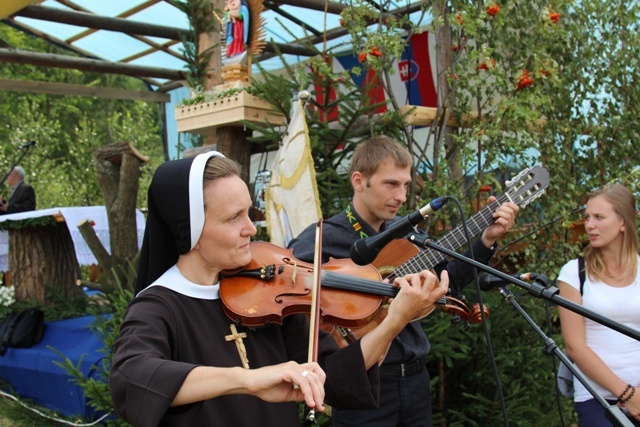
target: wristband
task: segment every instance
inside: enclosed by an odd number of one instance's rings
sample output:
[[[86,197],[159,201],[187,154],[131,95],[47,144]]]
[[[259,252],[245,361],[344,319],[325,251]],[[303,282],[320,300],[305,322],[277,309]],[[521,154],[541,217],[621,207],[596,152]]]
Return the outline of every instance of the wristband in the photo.
[[[628,384],[624,391],[621,393],[617,400],[618,403],[625,403],[631,399],[635,392],[635,388],[629,384]],[[625,399],[625,396],[630,389],[631,393]]]
[[[635,387],[632,387],[631,389],[631,393],[624,399],[623,399],[619,402],[623,404],[629,401],[633,396],[635,392]]]

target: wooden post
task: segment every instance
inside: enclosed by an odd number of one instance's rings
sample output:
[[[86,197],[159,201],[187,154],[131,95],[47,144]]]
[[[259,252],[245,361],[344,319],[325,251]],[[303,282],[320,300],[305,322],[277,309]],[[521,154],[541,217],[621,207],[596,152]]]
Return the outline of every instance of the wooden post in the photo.
[[[217,129],[217,150],[229,157],[235,160],[242,166],[243,178],[248,186],[250,182],[250,166],[252,145],[247,138],[251,136],[252,131],[239,126],[223,126]]]

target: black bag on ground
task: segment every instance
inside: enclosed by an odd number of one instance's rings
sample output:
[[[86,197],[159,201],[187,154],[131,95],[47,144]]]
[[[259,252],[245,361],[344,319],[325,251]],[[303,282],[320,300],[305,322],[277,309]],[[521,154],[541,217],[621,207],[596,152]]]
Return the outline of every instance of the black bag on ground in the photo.
[[[28,348],[38,343],[42,340],[44,329],[44,312],[36,307],[32,307],[24,310],[18,313],[10,313],[5,319],[0,326],[0,356],[4,355],[9,347],[20,348]]]

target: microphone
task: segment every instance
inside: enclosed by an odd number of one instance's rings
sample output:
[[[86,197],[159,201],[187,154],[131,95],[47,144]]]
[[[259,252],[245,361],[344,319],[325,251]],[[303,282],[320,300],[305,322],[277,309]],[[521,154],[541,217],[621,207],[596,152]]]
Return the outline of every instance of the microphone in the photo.
[[[36,143],[36,141],[31,141],[27,143],[22,144],[17,148],[22,149],[34,146]]]
[[[395,238],[400,238],[415,230],[413,227],[438,210],[449,200],[449,196],[439,198],[435,199],[420,209],[406,216],[395,222],[385,231],[377,235],[363,239],[357,240],[352,246],[350,252],[351,259],[358,265],[366,265],[371,263],[377,256],[382,248]]]
[[[482,291],[488,291],[492,289],[509,283],[508,281],[488,273],[481,273],[479,276],[479,286]],[[527,281],[534,280],[548,286],[549,280],[545,275],[536,273],[526,272],[528,273],[516,274],[512,274],[508,276],[521,280],[525,280]]]

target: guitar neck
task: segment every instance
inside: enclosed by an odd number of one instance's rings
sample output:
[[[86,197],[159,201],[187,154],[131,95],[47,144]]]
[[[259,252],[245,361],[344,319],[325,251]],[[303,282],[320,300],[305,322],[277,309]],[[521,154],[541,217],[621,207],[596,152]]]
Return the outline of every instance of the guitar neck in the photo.
[[[395,269],[388,277],[392,279],[423,270],[430,270],[446,259],[446,255],[432,248],[426,248]],[[510,201],[506,196],[502,196],[479,211],[470,217],[466,222],[471,238],[476,236],[494,222],[493,213],[504,203]],[[462,223],[449,233],[436,241],[437,245],[448,249],[454,251],[459,249],[467,243],[466,234]]]

